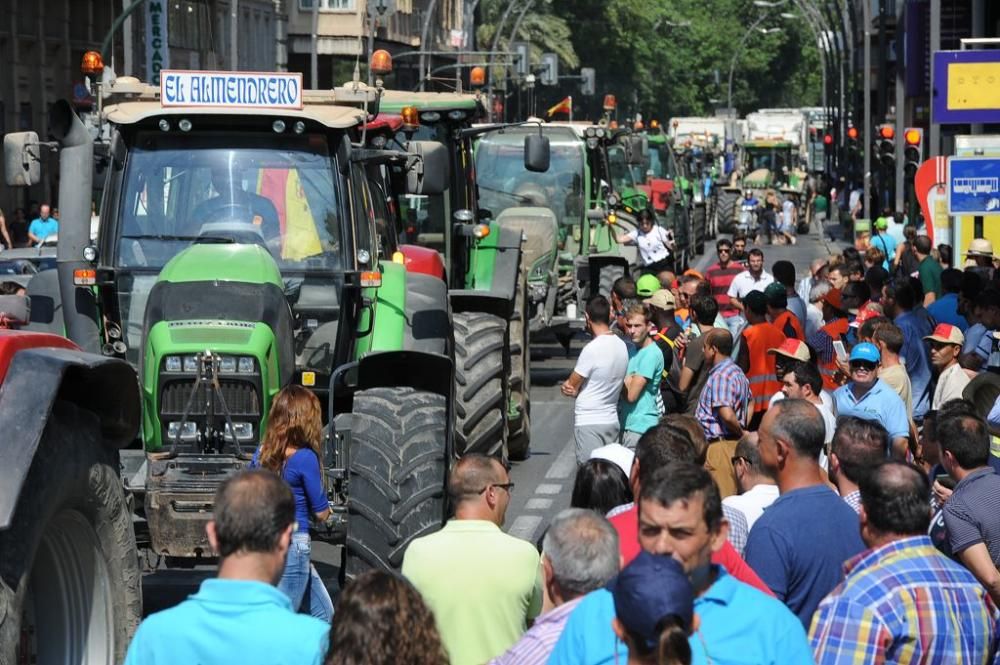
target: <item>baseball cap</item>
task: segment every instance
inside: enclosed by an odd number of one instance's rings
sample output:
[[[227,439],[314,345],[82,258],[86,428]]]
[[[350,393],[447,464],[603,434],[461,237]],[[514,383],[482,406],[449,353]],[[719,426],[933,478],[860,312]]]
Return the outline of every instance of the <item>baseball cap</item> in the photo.
[[[694,590],[680,563],[671,557],[643,551],[613,579],[608,583],[607,588],[613,596],[616,616],[629,632],[640,638],[652,650],[658,644],[659,632],[656,628],[664,618],[673,615],[678,617],[688,630],[692,625],[694,609]]]
[[[661,287],[659,280],[657,277],[651,274],[646,274],[639,278],[636,283],[636,291],[639,296],[647,297],[652,296],[655,291],[660,289]]]
[[[876,363],[880,363],[880,353],[875,345],[866,342],[858,344],[852,348],[849,358],[850,361],[866,361]]]
[[[964,335],[958,327],[948,324],[941,323],[935,327],[932,334],[923,338],[925,340],[931,340],[947,344],[964,345],[965,340]]]
[[[888,220],[884,217],[880,217],[875,220],[874,225],[876,229],[881,230],[886,230],[888,227]]]
[[[786,340],[778,347],[768,349],[767,353],[770,355],[781,355],[795,360],[806,361],[810,361],[810,354],[808,346],[802,341],[794,338],[786,338]]]
[[[840,289],[833,288],[823,297],[822,301],[840,312],[846,312],[842,302],[842,294]]]
[[[848,325],[851,327],[858,328],[869,320],[881,316],[885,316],[881,305],[877,303],[873,303],[869,302],[859,310],[855,319]]]
[[[787,307],[787,295],[786,288],[782,283],[774,282],[766,287],[764,293],[767,299],[768,305],[775,308],[780,309]]]
[[[643,300],[643,303],[657,308],[663,310],[670,310],[675,308],[676,302],[674,295],[669,289],[657,289],[650,297]]]
[[[630,476],[635,455],[633,451],[618,443],[614,443],[599,447],[591,451],[589,459],[601,459],[609,461],[615,464],[624,471],[626,478]]]

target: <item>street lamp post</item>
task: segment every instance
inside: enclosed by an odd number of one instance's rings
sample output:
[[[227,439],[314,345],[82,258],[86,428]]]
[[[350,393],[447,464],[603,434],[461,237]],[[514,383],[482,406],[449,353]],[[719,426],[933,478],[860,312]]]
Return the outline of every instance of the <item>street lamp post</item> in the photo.
[[[755,32],[762,22],[768,17],[765,14],[758,17],[749,27],[738,44],[735,50],[731,60],[728,77],[727,103],[727,107],[732,109],[733,84],[735,68],[738,60],[744,49],[747,41],[751,35]],[[775,6],[770,3],[766,3],[767,6]]]

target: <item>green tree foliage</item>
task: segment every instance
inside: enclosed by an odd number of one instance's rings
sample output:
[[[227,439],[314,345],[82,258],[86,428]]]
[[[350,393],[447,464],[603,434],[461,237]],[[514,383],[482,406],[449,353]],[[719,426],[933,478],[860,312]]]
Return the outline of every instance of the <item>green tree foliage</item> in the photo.
[[[803,21],[780,19],[779,12],[795,11],[792,2],[779,9],[765,10],[754,6],[751,0],[574,0],[553,4],[551,12],[571,28],[571,48],[580,55],[579,65],[596,68],[598,94],[593,99],[581,99],[574,83],[543,91],[542,103],[573,93],[576,107],[591,118],[598,117],[604,93],[616,94],[620,118],[630,117],[640,110],[645,117],[665,119],[681,115],[711,115],[716,107],[725,106],[729,66],[750,25],[766,10],[773,16],[762,22],[760,27],[781,28],[780,32],[765,35],[752,31],[736,59],[732,104],[743,114],[758,108],[778,106],[811,106],[820,103],[820,58],[811,33]],[[558,50],[550,38],[543,50]],[[560,65],[569,68],[574,66],[565,60]]]
[[[563,17],[554,13],[551,0],[520,0],[507,17],[506,23],[502,26],[498,49],[502,51],[508,50],[510,38],[516,25],[518,31],[512,41],[525,41],[532,44],[531,60],[534,65],[538,64],[542,52],[553,52],[559,56],[560,66],[573,71],[581,65],[574,46],[575,42],[571,33],[570,23]],[[481,0],[479,7],[479,20],[477,24],[476,35],[477,42],[481,50],[488,50],[492,45],[498,24],[500,23],[510,0]],[[532,3],[517,26],[524,1]],[[493,74],[497,76],[503,75],[498,71]]]

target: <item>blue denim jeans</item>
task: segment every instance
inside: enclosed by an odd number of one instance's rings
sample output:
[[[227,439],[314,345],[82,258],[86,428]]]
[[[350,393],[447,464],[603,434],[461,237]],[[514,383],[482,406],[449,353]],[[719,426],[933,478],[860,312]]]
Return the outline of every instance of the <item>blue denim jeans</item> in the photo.
[[[322,580],[310,562],[311,542],[308,533],[293,533],[287,554],[284,571],[278,586],[291,600],[293,611],[307,613],[314,617],[330,622],[334,612],[331,598]]]

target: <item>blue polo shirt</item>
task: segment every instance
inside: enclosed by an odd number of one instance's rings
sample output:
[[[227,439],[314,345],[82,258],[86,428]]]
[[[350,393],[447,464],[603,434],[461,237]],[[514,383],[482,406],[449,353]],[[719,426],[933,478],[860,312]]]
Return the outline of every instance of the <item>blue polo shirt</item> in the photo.
[[[58,220],[50,217],[46,219],[37,218],[30,223],[28,231],[33,235],[43,241],[50,235],[58,233]]]
[[[711,663],[733,665],[795,665],[815,662],[802,624],[781,602],[735,579],[718,566],[714,566],[718,578],[702,595],[695,599],[694,610],[700,619],[700,629],[688,639],[692,650],[692,663],[696,665]],[[606,665],[623,664],[628,661],[628,649],[616,637],[610,624],[615,614],[613,595],[604,588],[587,595],[572,612],[548,662],[549,665]]]
[[[852,382],[840,387],[833,394],[836,416],[853,416],[866,420],[879,422],[888,432],[891,438],[907,437],[909,433],[909,421],[904,402],[894,390],[881,380],[876,380],[875,384],[858,401],[851,390]]]
[[[958,295],[954,293],[946,293],[936,300],[926,308],[928,312],[934,319],[938,323],[945,323],[958,327],[964,334],[969,327],[967,319],[962,315],[958,313]]]
[[[125,665],[147,665],[185,663],[197,663],[201,665],[228,665],[232,663],[243,665],[285,665],[320,664],[324,659],[328,644],[329,624],[307,615],[293,613],[288,596],[271,585],[261,582],[213,578],[203,582],[198,592],[175,607],[153,614],[143,621],[130,644],[125,661]]]

